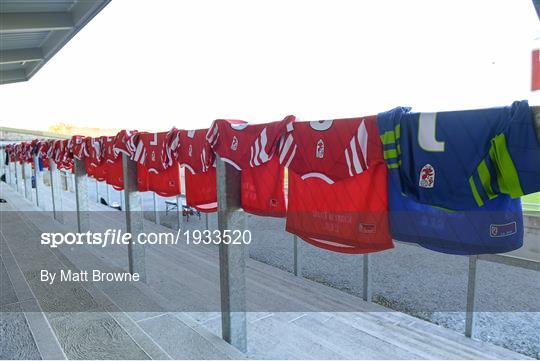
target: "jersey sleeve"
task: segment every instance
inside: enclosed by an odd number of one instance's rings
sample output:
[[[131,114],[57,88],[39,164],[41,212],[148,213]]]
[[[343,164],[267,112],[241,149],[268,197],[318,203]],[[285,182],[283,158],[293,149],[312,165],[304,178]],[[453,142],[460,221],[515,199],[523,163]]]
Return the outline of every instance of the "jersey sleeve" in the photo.
[[[483,206],[487,201],[496,197],[500,194],[506,194],[513,198],[518,198],[524,195],[540,191],[540,146],[537,139],[534,126],[534,116],[526,101],[516,102],[508,109],[510,120],[506,129],[498,133],[491,141],[488,154],[481,160],[468,180],[471,191],[478,206]]]

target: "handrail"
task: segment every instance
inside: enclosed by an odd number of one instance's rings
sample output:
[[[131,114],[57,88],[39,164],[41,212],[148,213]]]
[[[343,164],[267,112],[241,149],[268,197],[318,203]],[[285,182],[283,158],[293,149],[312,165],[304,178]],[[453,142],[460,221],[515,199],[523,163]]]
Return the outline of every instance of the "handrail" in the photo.
[[[0,127],[0,132],[3,132],[19,134],[34,135],[40,137],[50,138],[67,139],[71,138],[71,136],[67,135],[50,132],[44,131],[25,129],[14,128],[8,127],[2,127],[4,126]]]

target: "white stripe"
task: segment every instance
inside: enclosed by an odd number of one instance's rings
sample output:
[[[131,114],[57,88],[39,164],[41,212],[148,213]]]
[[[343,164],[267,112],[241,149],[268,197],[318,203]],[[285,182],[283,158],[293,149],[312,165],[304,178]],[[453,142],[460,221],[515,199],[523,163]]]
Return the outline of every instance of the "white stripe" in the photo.
[[[250,147],[250,163],[249,161],[250,167],[254,167],[253,162],[254,154],[253,147],[254,146]]]
[[[256,166],[259,166],[260,164],[257,158],[258,158],[259,152],[260,152],[259,147],[259,139],[256,139],[255,144],[255,155],[253,161]],[[253,152],[253,147],[251,147],[252,149]]]
[[[141,159],[139,161],[140,164],[144,165],[145,159],[146,159],[147,151],[144,149],[142,153]]]
[[[216,135],[218,131],[218,129],[217,124],[214,124],[214,127],[210,130],[211,134],[209,136],[207,133],[207,137],[206,137],[209,142],[212,143],[214,138]]]
[[[282,150],[285,142],[284,139],[285,141],[285,137],[283,134],[280,138],[279,143],[279,148],[278,153],[281,153]]]
[[[357,133],[358,142],[360,146],[366,167],[367,167],[367,151],[368,134],[364,121],[362,121],[362,122],[358,129],[358,135]]]
[[[138,162],[144,149],[143,143],[144,142],[140,141],[136,149],[135,154],[133,160],[137,162]]]
[[[289,132],[293,131],[293,122],[289,122],[288,124],[287,122],[286,130]]]
[[[265,127],[261,133],[260,137],[261,141],[261,149],[259,155],[259,157],[262,163],[264,163],[268,161],[270,159],[267,153],[266,152],[265,148],[267,144],[267,137],[266,130],[267,128]]]
[[[312,173],[307,173],[302,176],[301,177],[302,180],[304,180],[308,178],[319,178],[323,180],[329,184],[333,184],[335,182],[325,175],[321,173],[315,172],[310,172]]]
[[[363,171],[360,163],[359,160],[356,148],[356,144],[355,137],[353,137],[352,139],[351,137],[350,146],[351,150],[353,159],[353,163],[356,173],[359,174]]]
[[[282,151],[280,155],[280,159],[279,160],[280,164],[282,164],[285,157],[293,141],[293,137],[290,133],[289,135],[284,143],[285,143]]]
[[[183,166],[187,169],[193,174],[195,174],[195,170],[189,165],[186,163],[182,163],[181,166]]]
[[[211,147],[214,147],[216,145],[219,138],[220,134],[218,133],[214,140],[211,144]]]
[[[221,160],[230,164],[238,170],[241,171],[241,168],[233,161],[227,158],[225,158],[221,157]]]
[[[289,167],[289,166],[293,159],[295,155],[297,147],[297,145],[295,145],[287,162],[285,165],[285,167]]]
[[[353,175],[351,168],[351,165],[350,158],[348,154],[348,150],[346,148],[345,151],[345,156],[348,168],[349,174],[350,176],[354,176]]]

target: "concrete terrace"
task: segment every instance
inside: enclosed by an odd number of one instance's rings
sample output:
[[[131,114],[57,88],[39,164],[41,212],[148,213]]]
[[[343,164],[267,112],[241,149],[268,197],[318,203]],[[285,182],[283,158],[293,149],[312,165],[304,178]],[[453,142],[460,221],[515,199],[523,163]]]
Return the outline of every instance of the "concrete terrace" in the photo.
[[[0,186],[1,194],[9,203],[1,204],[1,315],[2,344],[0,358],[87,359],[115,358],[126,359],[236,359],[244,357],[262,359],[522,359],[524,355],[484,342],[468,338],[458,333],[405,314],[396,312],[341,291],[300,277],[252,259],[247,259],[246,276],[248,312],[247,338],[248,354],[243,354],[221,339],[221,319],[219,311],[219,265],[217,248],[197,246],[178,245],[146,247],[147,284],[137,283],[79,283],[74,286],[56,288],[53,293],[39,281],[39,269],[99,269],[105,271],[127,270],[127,248],[118,246],[103,248],[87,246],[49,248],[39,245],[40,232],[73,232],[77,230],[75,211],[75,198],[72,193],[63,192],[64,225],[52,219],[51,212],[40,210],[12,187],[2,182]],[[95,232],[109,228],[125,230],[125,214],[90,201],[90,229]],[[144,231],[170,232],[169,228],[144,220]],[[81,312],[65,312],[65,304],[79,305]],[[45,204],[50,203],[50,188],[45,187],[43,192]]]

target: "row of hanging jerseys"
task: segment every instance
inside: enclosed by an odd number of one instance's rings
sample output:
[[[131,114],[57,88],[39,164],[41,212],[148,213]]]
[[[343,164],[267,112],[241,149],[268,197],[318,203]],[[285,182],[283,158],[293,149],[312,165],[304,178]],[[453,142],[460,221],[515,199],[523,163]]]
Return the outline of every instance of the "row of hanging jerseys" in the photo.
[[[168,132],[152,133],[123,130],[113,137],[94,138],[75,136],[68,140],[37,141],[9,146],[11,161],[31,161],[33,153],[39,155],[47,165],[47,159],[53,159],[59,168],[71,169],[74,158],[85,162],[87,174],[120,190],[123,186],[122,153],[138,163],[138,186],[140,191],[153,191],[163,196],[180,195],[180,166],[185,167],[186,204],[205,212],[217,211],[216,182],[216,155],[241,172],[241,203],[246,212],[263,216],[286,217],[286,230],[315,246],[342,253],[367,253],[393,248],[393,240],[416,243],[429,249],[452,254],[503,253],[522,247],[524,233],[520,196],[540,191],[540,147],[535,132],[533,112],[525,100],[505,107],[478,110],[429,113],[416,113],[401,107],[374,116],[305,122],[289,115],[279,122],[252,124],[238,120],[215,120],[209,129],[187,131],[174,128]]]

